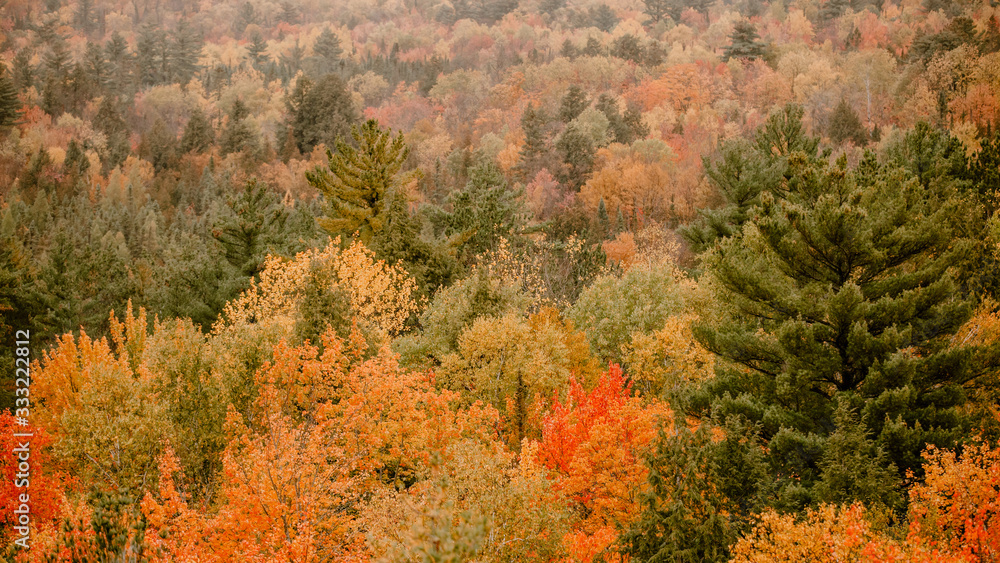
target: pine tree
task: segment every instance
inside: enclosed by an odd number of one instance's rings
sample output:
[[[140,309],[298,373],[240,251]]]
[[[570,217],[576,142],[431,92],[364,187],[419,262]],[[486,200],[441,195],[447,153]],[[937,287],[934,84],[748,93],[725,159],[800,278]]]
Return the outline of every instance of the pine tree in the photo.
[[[267,44],[259,32],[254,32],[250,38],[250,42],[247,48],[248,54],[252,67],[260,71],[270,59],[266,56]]]
[[[592,57],[602,56],[605,54],[603,44],[595,36],[589,36],[583,50],[584,55]]]
[[[748,531],[755,512],[760,509],[767,493],[766,466],[756,434],[737,419],[723,424],[724,438],[714,441],[706,423],[692,431],[683,419],[677,421],[669,434],[662,429],[647,462],[649,466],[649,490],[640,495],[643,511],[617,541],[618,550],[632,561],[720,562],[729,561],[729,548],[740,532]]]
[[[7,68],[0,64],[0,130],[12,126],[18,118],[21,105],[14,83],[6,69]]]
[[[195,108],[192,113],[186,125],[181,137],[179,149],[182,153],[194,152],[201,153],[208,149],[214,141],[214,133],[210,123],[204,113],[200,108]]]
[[[754,25],[748,21],[744,20],[736,24],[730,38],[731,44],[724,48],[723,60],[728,62],[731,58],[744,59],[760,59],[764,57],[765,53],[766,45],[759,40],[759,35]]]
[[[335,63],[339,61],[343,53],[339,37],[328,27],[325,27],[319,37],[318,37],[314,46],[314,52],[319,56],[325,59],[330,63]]]
[[[669,15],[669,5],[668,0],[643,0],[643,4],[645,5],[645,13],[649,16],[653,23],[657,23],[661,21]]]
[[[864,146],[868,140],[868,133],[854,109],[842,98],[838,104],[830,118],[829,133],[831,141],[836,144],[841,144],[848,140],[852,141],[856,146]]]
[[[307,180],[325,196],[325,216],[318,220],[320,226],[333,236],[343,236],[345,241],[356,234],[366,243],[385,226],[383,213],[388,195],[398,186],[405,185],[411,175],[400,176],[400,171],[410,152],[401,133],[393,138],[390,130],[382,130],[376,120],[368,120],[364,125],[352,127],[352,137],[357,148],[339,139],[336,143],[337,153],[327,150],[328,164],[327,169],[317,168],[306,174]]]
[[[198,62],[203,48],[203,42],[201,38],[182,17],[173,33],[173,39],[169,46],[169,56],[170,80],[184,86],[194,77],[199,68]]]
[[[281,3],[281,12],[279,16],[280,20],[290,24],[294,24],[298,23],[300,15],[297,7],[291,2],[286,0]]]
[[[559,119],[564,123],[568,123],[577,117],[588,107],[590,102],[582,88],[575,84],[570,86],[567,92],[562,99],[559,115]]]
[[[696,335],[707,348],[744,369],[722,369],[717,379],[705,387],[714,399],[712,411],[720,417],[745,416],[762,425],[778,492],[778,506],[795,510],[818,500],[816,487],[840,397],[849,398],[875,443],[900,472],[920,471],[920,452],[928,442],[948,448],[960,433],[963,384],[969,380],[969,350],[950,346],[950,337],[970,315],[970,304],[958,291],[953,271],[965,263],[971,244],[956,227],[967,211],[965,202],[951,196],[950,187],[935,183],[929,190],[894,167],[880,167],[873,159],[865,166],[872,171],[847,170],[845,158],[832,167],[824,161],[791,154],[777,193],[761,193],[759,209],[739,232],[721,241],[707,263],[722,300],[731,308],[724,318],[697,328]]]
[[[35,81],[35,70],[31,62],[32,55],[28,48],[23,48],[17,52],[12,62],[12,68],[11,77],[16,91],[24,91],[34,85]]]

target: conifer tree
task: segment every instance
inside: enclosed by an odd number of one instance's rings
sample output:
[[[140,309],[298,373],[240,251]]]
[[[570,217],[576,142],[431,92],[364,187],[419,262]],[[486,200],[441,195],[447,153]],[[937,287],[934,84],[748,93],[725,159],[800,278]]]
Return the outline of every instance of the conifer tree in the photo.
[[[256,156],[260,149],[260,142],[257,134],[248,118],[249,110],[241,100],[237,99],[229,111],[228,122],[220,137],[220,150],[223,155],[243,151],[250,156]]]
[[[128,126],[117,101],[112,95],[105,95],[103,98],[93,122],[96,128],[104,134],[107,140],[104,152],[101,156],[105,170],[113,168],[124,162],[130,151],[130,147],[128,139],[129,133]]]
[[[759,59],[764,57],[766,45],[760,41],[758,33],[755,26],[748,21],[744,20],[736,24],[730,38],[731,44],[724,48],[723,60],[727,61],[732,58],[743,59]]]
[[[329,148],[336,146],[340,139],[349,135],[353,124],[358,118],[350,95],[343,80],[338,75],[328,74],[314,84],[310,81],[300,79],[291,97],[289,108],[292,115],[292,128],[299,150],[304,154],[309,153],[316,145],[323,143]]]
[[[519,171],[523,178],[530,178],[543,166],[549,151],[547,146],[546,133],[547,118],[542,110],[529,103],[522,115],[521,125],[525,135],[525,142],[520,151]]]
[[[192,79],[198,70],[198,63],[203,47],[201,38],[185,19],[181,18],[173,34],[173,39],[169,46],[170,81],[185,85]]]
[[[596,154],[596,150],[590,137],[574,124],[569,124],[556,143],[557,149],[562,153],[565,169],[561,179],[577,191],[586,181],[588,176],[592,171]]]
[[[0,65],[0,130],[12,126],[16,121],[18,117],[21,104],[19,99],[12,79],[4,66]]]
[[[255,276],[262,270],[265,258],[270,253],[275,253],[280,250],[285,238],[283,236],[288,213],[277,197],[266,185],[252,177],[245,185],[243,190],[227,201],[228,214],[220,218],[213,227],[212,235],[223,247],[227,261],[247,276]]]
[[[830,140],[838,145],[848,140],[852,141],[857,146],[864,146],[868,140],[868,133],[854,109],[842,98],[831,115],[829,129]]]
[[[250,42],[247,48],[248,54],[252,67],[260,71],[269,60],[266,54],[267,45],[260,32],[254,32],[250,38]]]
[[[214,141],[214,133],[210,123],[204,113],[200,108],[195,108],[192,112],[183,132],[182,135],[179,148],[182,153],[194,152],[201,153],[208,149]]]
[[[383,130],[375,120],[368,120],[364,125],[352,127],[352,137],[357,148],[341,140],[336,142],[336,153],[327,150],[328,165],[325,169],[320,167],[306,173],[307,180],[325,196],[325,216],[318,220],[320,226],[333,236],[343,236],[345,241],[356,234],[366,243],[385,226],[383,213],[389,193],[410,180],[410,175],[400,176],[400,171],[410,152],[401,133],[393,137],[390,130]]]
[[[948,448],[961,430],[962,385],[969,381],[969,350],[951,346],[950,337],[970,315],[970,304],[959,292],[953,272],[966,261],[972,243],[955,227],[968,210],[946,184],[933,184],[929,189],[896,168],[880,166],[871,155],[859,170],[847,170],[843,157],[835,166],[792,153],[777,192],[761,192],[759,209],[739,231],[721,241],[707,261],[721,300],[729,305],[724,317],[695,331],[704,346],[742,369],[724,369],[706,387],[716,416],[744,416],[762,425],[778,493],[778,506],[795,510],[822,498],[815,489],[831,432],[836,426],[837,400],[847,399],[878,447],[867,451],[876,458],[880,447],[899,472],[920,471],[920,451],[929,443]]]
[[[582,113],[589,105],[589,101],[582,88],[575,84],[570,86],[567,92],[562,99],[559,115],[559,119],[564,123],[568,123],[572,121]]]
[[[524,189],[513,190],[509,187],[499,167],[494,162],[485,162],[476,166],[471,172],[469,181],[463,190],[452,194],[452,212],[449,218],[449,235],[460,235],[466,239],[465,248],[466,253],[473,256],[495,248],[501,237],[513,242],[518,239],[526,223],[527,214],[523,202]]]
[[[645,7],[645,13],[649,16],[653,23],[657,23],[661,21],[669,15],[669,4],[668,0],[642,0]]]
[[[805,135],[801,121],[803,110],[800,106],[790,104],[770,116],[764,126],[757,131],[753,142],[741,140],[728,141],[723,145],[719,159],[713,163],[704,158],[705,173],[727,201],[722,208],[701,210],[699,219],[683,227],[680,232],[692,245],[697,252],[705,251],[720,239],[738,234],[743,225],[749,218],[753,207],[759,204],[761,195],[765,192],[780,196],[782,189],[782,178],[786,169],[789,155],[796,151],[808,159],[816,159],[819,140]]]

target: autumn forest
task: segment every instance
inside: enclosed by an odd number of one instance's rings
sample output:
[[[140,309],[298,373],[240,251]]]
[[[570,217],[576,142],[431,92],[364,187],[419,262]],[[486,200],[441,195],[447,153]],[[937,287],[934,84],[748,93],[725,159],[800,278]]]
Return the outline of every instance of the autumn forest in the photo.
[[[0,559],[15,562],[374,562],[649,562],[1000,562],[1000,6],[977,0],[0,0]]]

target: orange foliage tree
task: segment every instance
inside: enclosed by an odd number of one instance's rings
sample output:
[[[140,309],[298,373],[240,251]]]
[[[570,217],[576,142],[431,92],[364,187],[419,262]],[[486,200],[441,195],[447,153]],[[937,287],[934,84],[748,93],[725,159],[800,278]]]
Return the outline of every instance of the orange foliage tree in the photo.
[[[606,549],[617,536],[617,527],[629,525],[641,511],[639,494],[647,485],[648,468],[643,458],[657,435],[657,429],[670,413],[667,407],[658,401],[647,405],[641,398],[631,396],[631,386],[618,366],[613,364],[589,393],[575,380],[570,382],[569,396],[565,402],[555,401],[550,412],[543,420],[543,437],[537,449],[538,460],[556,474],[556,488],[569,498],[579,517],[579,521],[564,539],[572,561],[589,561]]]

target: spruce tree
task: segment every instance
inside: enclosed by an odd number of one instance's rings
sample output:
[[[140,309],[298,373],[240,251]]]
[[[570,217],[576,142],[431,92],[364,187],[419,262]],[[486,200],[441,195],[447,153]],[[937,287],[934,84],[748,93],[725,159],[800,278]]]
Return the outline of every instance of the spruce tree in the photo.
[[[289,108],[292,113],[292,128],[299,150],[304,154],[311,152],[314,147],[321,143],[330,148],[336,146],[340,139],[349,135],[353,124],[358,118],[351,97],[343,80],[338,75],[328,74],[314,84],[309,81],[300,80],[292,94]]]
[[[236,99],[228,114],[228,121],[220,139],[220,150],[223,155],[242,151],[253,157],[258,156],[260,149],[260,140],[249,119],[249,110],[241,99]]]
[[[562,99],[559,115],[559,119],[564,123],[569,123],[581,114],[588,107],[590,102],[582,88],[575,84],[570,86],[567,92]]]
[[[333,236],[343,236],[345,241],[356,234],[366,243],[384,227],[384,211],[387,198],[392,191],[406,184],[411,175],[400,176],[400,171],[410,152],[401,133],[393,137],[390,130],[383,130],[375,120],[368,120],[363,126],[351,128],[355,147],[341,140],[336,142],[336,153],[327,150],[328,166],[324,168],[319,167],[306,173],[307,180],[323,194],[325,199],[325,216],[318,220],[320,226]]]
[[[576,190],[580,189],[593,169],[596,154],[596,150],[590,137],[578,128],[576,124],[570,123],[556,142],[557,149],[562,153],[564,168],[561,178],[566,184]]]
[[[179,148],[182,153],[194,152],[199,153],[203,152],[210,148],[214,140],[214,133],[210,123],[204,113],[200,108],[195,108],[192,112],[183,132],[182,135]]]
[[[969,350],[951,346],[951,337],[970,315],[970,302],[959,293],[953,271],[965,262],[972,244],[957,227],[968,205],[941,182],[928,189],[896,167],[880,166],[871,155],[858,170],[848,170],[843,158],[834,166],[797,152],[790,154],[778,189],[759,194],[759,207],[740,230],[723,239],[707,259],[708,268],[727,310],[715,321],[696,328],[701,343],[740,369],[720,369],[717,379],[705,385],[712,413],[723,418],[741,415],[762,426],[781,508],[797,509],[821,499],[817,486],[829,438],[836,426],[837,401],[848,400],[878,448],[867,449],[873,463],[892,463],[900,473],[920,471],[920,451],[929,443],[949,448],[961,431],[963,386],[969,379]],[[877,461],[879,450],[887,453],[885,460]]]
[[[12,79],[4,66],[0,64],[0,130],[12,126],[18,118],[21,105]]]
[[[544,166],[548,152],[546,134],[547,118],[542,110],[529,103],[522,115],[521,125],[525,135],[525,142],[521,149],[520,154],[519,172],[523,178],[530,178]]]

